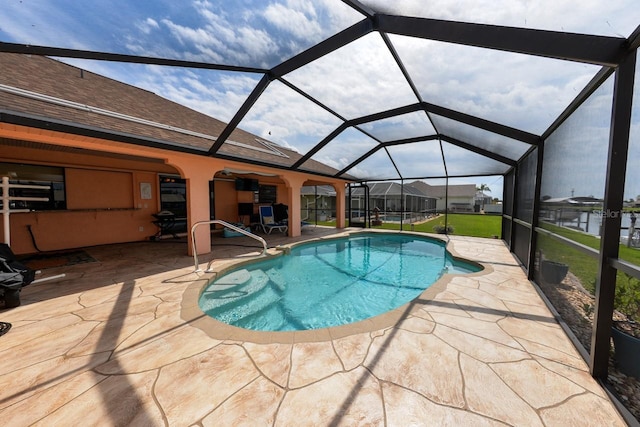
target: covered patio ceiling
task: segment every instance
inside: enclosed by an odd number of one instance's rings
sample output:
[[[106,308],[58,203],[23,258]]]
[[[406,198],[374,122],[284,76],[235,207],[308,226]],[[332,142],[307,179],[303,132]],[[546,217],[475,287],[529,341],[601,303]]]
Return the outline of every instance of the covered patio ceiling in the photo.
[[[605,2],[564,1],[516,2],[438,1],[326,0],[318,2],[283,0],[272,2],[230,2],[211,0],[178,5],[170,1],[138,2],[128,1],[83,3],[42,1],[36,4],[11,1],[0,10],[0,51],[50,56],[153,92],[228,123],[202,155],[235,158],[226,148],[239,128],[300,153],[302,158],[281,161],[277,166],[324,175],[312,166],[318,163],[335,168],[335,177],[361,181],[502,175],[510,171],[520,159],[552,133],[575,108],[609,78],[625,55],[640,43],[640,11],[635,0],[616,0]],[[248,163],[261,161],[250,157],[240,159]],[[181,149],[173,143],[167,149]]]

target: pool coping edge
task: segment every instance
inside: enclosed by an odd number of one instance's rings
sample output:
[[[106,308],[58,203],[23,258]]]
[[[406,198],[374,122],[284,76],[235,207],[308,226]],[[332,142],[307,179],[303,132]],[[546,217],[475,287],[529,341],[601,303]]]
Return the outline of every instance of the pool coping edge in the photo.
[[[292,247],[316,241],[340,238],[360,233],[378,233],[387,231],[367,230],[344,232],[270,248],[265,256],[235,260],[231,260],[213,272],[209,272],[187,286],[182,296],[180,316],[188,324],[201,330],[211,338],[223,341],[250,342],[258,344],[284,344],[324,342],[363,333],[370,333],[398,326],[405,320],[431,302],[435,297],[446,289],[451,280],[461,274],[445,274],[413,300],[397,308],[373,317],[345,325],[302,331],[254,331],[227,324],[210,317],[199,308],[198,300],[202,291],[216,275],[221,275],[246,263],[252,263],[257,259],[281,256]],[[442,241],[446,246],[446,250],[456,259],[480,266],[484,269],[477,272],[464,274],[465,278],[489,274],[494,271],[490,265],[462,257],[450,246],[449,242],[439,237],[412,232],[400,232]]]

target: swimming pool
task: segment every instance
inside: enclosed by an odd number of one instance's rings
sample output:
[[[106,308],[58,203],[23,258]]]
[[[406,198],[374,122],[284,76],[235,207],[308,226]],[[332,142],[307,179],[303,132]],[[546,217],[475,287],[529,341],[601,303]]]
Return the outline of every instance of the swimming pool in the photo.
[[[316,241],[295,246],[284,255],[243,265],[231,271],[209,284],[201,294],[198,303],[204,313],[222,322],[247,329],[261,331],[294,331],[324,328],[352,323],[378,315],[401,306],[417,297],[445,273],[469,273],[482,270],[477,265],[456,260],[446,251],[445,243],[439,240],[408,234],[376,233],[360,233],[348,237]]]

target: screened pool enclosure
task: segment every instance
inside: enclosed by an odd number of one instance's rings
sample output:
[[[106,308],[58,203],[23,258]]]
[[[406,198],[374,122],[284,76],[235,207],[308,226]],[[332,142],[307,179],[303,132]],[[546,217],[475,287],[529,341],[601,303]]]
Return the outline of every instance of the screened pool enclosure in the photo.
[[[246,164],[266,165],[260,150],[237,150],[245,130],[261,137],[262,151],[278,152],[278,146],[295,149],[300,157],[280,156],[267,167],[308,172],[319,177],[342,177],[370,199],[360,205],[396,213],[401,223],[412,216],[406,213],[436,211],[436,197],[410,191],[406,185],[418,180],[448,188],[453,183],[495,183],[490,195],[502,201],[502,238],[553,305],[560,285],[543,275],[543,265],[562,264],[568,269],[561,280],[579,282],[593,302],[576,315],[590,323],[585,335],[561,312],[594,376],[606,382],[610,366],[610,339],[613,323],[622,311],[620,289],[625,292],[623,315],[640,321],[640,249],[632,240],[634,209],[640,210],[640,90],[637,51],[640,41],[640,9],[635,0],[616,0],[586,5],[579,1],[503,2],[489,5],[474,1],[353,1],[193,2],[178,7],[174,2],[92,2],[88,5],[66,5],[53,17],[29,2],[9,2],[0,11],[0,52],[49,56],[153,92],[225,122],[223,130],[210,132],[207,148],[167,142],[163,148],[200,155],[240,160]],[[3,113],[4,123],[29,124],[30,117]],[[131,144],[151,144],[140,139]]]

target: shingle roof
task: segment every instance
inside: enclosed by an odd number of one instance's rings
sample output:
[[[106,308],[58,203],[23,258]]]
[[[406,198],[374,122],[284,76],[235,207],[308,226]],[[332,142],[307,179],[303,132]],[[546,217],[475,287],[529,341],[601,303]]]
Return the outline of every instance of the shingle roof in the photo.
[[[0,108],[1,112],[69,125],[73,127],[103,131],[118,139],[125,136],[185,147],[205,153],[226,126],[224,122],[193,110],[145,90],[98,75],[46,57],[6,53],[0,53]],[[250,133],[237,129],[233,132],[232,139],[222,146],[220,154],[251,161],[260,162],[287,167],[302,157],[299,153],[267,141]],[[310,171],[332,176],[338,171],[328,166],[311,160],[305,164]]]
[[[331,186],[321,185],[317,186],[303,186],[301,189],[301,194],[304,195],[330,196],[336,196],[336,190]]]
[[[398,182],[377,182],[375,183],[369,183],[369,195],[372,197],[393,196],[405,195],[418,197],[433,198],[434,196],[426,194],[419,189],[408,184],[404,184],[404,189]],[[354,194],[359,195],[363,194],[363,190],[360,188],[355,188],[353,191]]]
[[[446,193],[447,186],[443,185],[430,185],[423,181],[415,181],[406,185],[416,188],[421,192],[431,197],[444,198]],[[448,185],[448,197],[475,197],[476,191],[476,186],[473,184],[461,184],[457,185]]]

